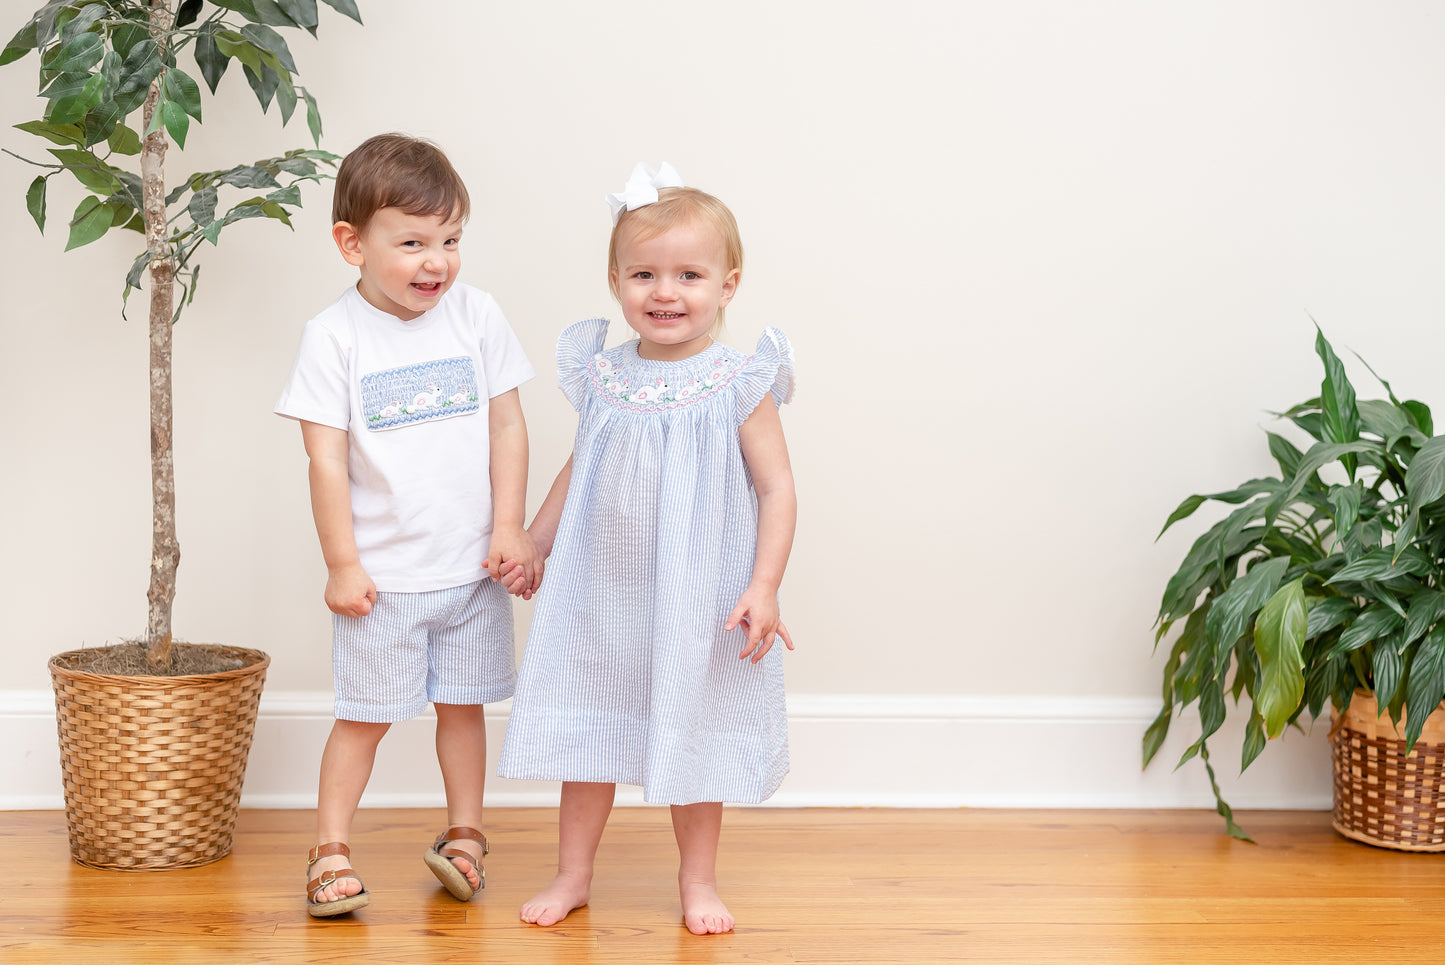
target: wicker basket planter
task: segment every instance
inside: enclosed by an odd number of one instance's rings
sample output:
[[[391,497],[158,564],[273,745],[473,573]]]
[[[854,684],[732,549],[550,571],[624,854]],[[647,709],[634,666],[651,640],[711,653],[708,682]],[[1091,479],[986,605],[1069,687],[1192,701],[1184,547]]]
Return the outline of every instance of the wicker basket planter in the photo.
[[[1344,714],[1335,713],[1330,735],[1334,781],[1333,827],[1342,835],[1368,844],[1407,851],[1445,852],[1445,704],[1428,716],[1424,729],[1409,756],[1405,755],[1406,741],[1388,716],[1377,717],[1374,695],[1358,690]]]
[[[230,852],[243,781],[269,656],[255,649],[215,648],[241,662],[240,668],[212,674],[170,677],[97,674],[86,669],[100,651],[80,650],[57,654],[49,663],[56,696],[58,728],[71,856],[79,864],[110,870],[164,870],[193,867],[213,862]]]

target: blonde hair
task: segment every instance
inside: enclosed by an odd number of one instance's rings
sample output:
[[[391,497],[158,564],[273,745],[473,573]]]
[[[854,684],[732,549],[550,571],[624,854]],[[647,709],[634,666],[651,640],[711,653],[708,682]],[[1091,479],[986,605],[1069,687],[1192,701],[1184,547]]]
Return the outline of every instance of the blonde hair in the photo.
[[[395,207],[410,215],[448,217],[455,215],[464,222],[469,216],[470,204],[467,189],[447,157],[437,145],[427,140],[396,133],[372,136],[345,156],[337,175],[333,198],[333,222],[348,222],[360,233],[380,208]]]
[[[618,241],[624,227],[632,231],[634,240],[643,241],[657,237],[679,224],[697,222],[713,227],[720,235],[724,244],[727,271],[737,270],[740,275],[743,265],[743,247],[735,218],[726,205],[714,196],[692,187],[660,188],[658,201],[633,210],[624,211],[614,226],[609,240],[608,271],[609,287],[615,299],[621,300],[618,282],[619,266],[617,257]],[[723,329],[725,309],[719,308],[718,315],[709,332],[715,336]]]

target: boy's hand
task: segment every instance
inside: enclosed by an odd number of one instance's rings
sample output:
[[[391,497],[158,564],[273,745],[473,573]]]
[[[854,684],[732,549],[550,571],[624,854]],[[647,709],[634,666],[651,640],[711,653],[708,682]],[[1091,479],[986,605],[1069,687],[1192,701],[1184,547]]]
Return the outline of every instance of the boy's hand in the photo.
[[[536,549],[529,534],[525,530],[518,528],[513,530],[494,530],[491,540],[486,567],[491,577],[508,592],[514,595],[525,595],[532,585],[537,559]]]
[[[751,654],[751,662],[758,663],[772,647],[775,638],[781,638],[788,650],[795,649],[789,633],[781,621],[775,592],[753,584],[746,589],[726,621],[724,629],[730,631],[741,625],[745,627],[747,642],[740,654],[740,659],[747,659]]]
[[[325,601],[329,609],[336,614],[351,617],[361,617],[369,614],[377,598],[377,592],[373,582],[358,562],[328,569],[328,579],[325,591]]]

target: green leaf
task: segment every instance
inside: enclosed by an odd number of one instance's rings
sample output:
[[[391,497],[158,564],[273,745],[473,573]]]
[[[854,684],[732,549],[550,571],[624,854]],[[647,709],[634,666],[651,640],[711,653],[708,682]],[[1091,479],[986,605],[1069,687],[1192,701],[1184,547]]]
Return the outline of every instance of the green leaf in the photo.
[[[1277,737],[1299,708],[1304,692],[1303,658],[1302,650],[1308,621],[1301,579],[1290,582],[1273,594],[1265,604],[1256,621],[1254,636],[1260,659],[1260,676],[1256,686],[1255,706],[1264,718],[1266,733],[1269,737]]]
[[[70,73],[87,72],[102,61],[104,53],[104,43],[101,37],[93,33],[86,33],[62,47],[54,59],[46,64],[46,69],[61,73]]]
[[[148,267],[150,260],[150,253],[147,249],[137,256],[127,274],[126,281],[126,295],[132,289],[140,290],[141,286],[141,276]]]
[[[1367,644],[1379,640],[1399,627],[1405,622],[1398,613],[1386,606],[1378,604],[1372,604],[1365,608],[1355,620],[1342,632],[1338,641],[1330,650],[1331,654],[1344,653],[1362,648]]]
[[[1433,588],[1413,595],[1409,600],[1408,615],[1404,633],[1404,644],[1410,644],[1421,637],[1445,616],[1445,592]]]
[[[328,5],[358,23],[363,23],[357,6],[354,0],[321,0]]]
[[[1433,423],[1430,409],[1426,404],[1413,400],[1407,400],[1401,403],[1403,409],[1409,414],[1414,425],[1427,436],[1433,436]]]
[[[1306,639],[1313,639],[1334,628],[1342,625],[1362,609],[1354,599],[1345,597],[1318,598],[1309,608]]]
[[[1382,400],[1361,400],[1357,404],[1363,429],[1379,436],[1385,440],[1388,448],[1392,447],[1394,442],[1401,438],[1410,437],[1418,444],[1423,444],[1428,437],[1414,426],[1405,410],[1395,404]]]
[[[1445,697],[1445,626],[1437,626],[1424,639],[1409,666],[1405,697],[1407,753],[1412,749],[1422,730],[1426,719],[1440,704]]]
[[[299,26],[307,30],[314,35],[319,20],[316,0],[275,0],[282,11]]]
[[[0,67],[19,59],[31,50],[38,46],[37,37],[37,20],[33,19],[19,31],[13,37],[0,52]]]
[[[1411,461],[1405,476],[1405,485],[1408,492],[1408,506],[1411,511],[1416,511],[1434,502],[1445,494],[1445,436],[1431,438],[1419,451]]]
[[[1328,499],[1333,509],[1336,532],[1343,534],[1352,529],[1358,517],[1360,507],[1364,494],[1364,487],[1359,480],[1348,486],[1336,486],[1330,490]]]
[[[202,121],[200,89],[196,81],[179,69],[172,67],[165,71],[163,84],[167,100],[180,105],[188,115]]]
[[[1284,477],[1289,478],[1295,474],[1302,458],[1300,451],[1289,441],[1275,433],[1266,432],[1270,453],[1276,460]]]
[[[1158,751],[1167,735],[1172,718],[1172,707],[1166,704],[1155,719],[1146,730],[1142,741],[1143,759],[1143,766],[1147,767]]]
[[[1273,596],[1290,562],[1287,558],[1277,558],[1258,564],[1237,580],[1215,601],[1206,621],[1206,634],[1216,653],[1232,646],[1243,634],[1250,618]],[[1301,635],[1304,628],[1304,604],[1300,597]]]
[[[135,46],[150,39],[147,24],[143,22],[130,22],[120,24],[113,29],[110,36],[110,42],[114,50],[123,58],[127,58]]]
[[[322,130],[322,120],[316,100],[306,88],[299,88],[300,92],[307,106],[307,123],[315,144],[319,147]]]
[[[70,233],[65,250],[68,251],[92,242],[104,235],[112,225],[113,210],[96,197],[87,197],[80,202],[70,223]]]
[[[177,146],[183,149],[190,121],[189,117],[183,106],[163,96],[157,103],[156,116],[164,126]]]
[[[47,106],[45,117],[51,124],[60,125],[73,124],[83,118],[94,107],[101,102],[105,87],[105,78],[98,73],[91,76],[79,93],[61,97],[50,102]]]
[[[193,194],[188,206],[188,212],[198,226],[205,227],[214,221],[218,193],[216,186],[209,186]]]
[[[45,138],[53,143],[64,145],[79,145],[83,144],[84,134],[83,129],[75,124],[56,124],[39,121],[32,121],[14,125],[15,128]]]
[[[298,102],[298,97],[289,74],[284,73],[280,75],[280,82],[276,94],[276,101],[280,110],[283,126],[288,123],[294,112]]]
[[[273,188],[280,187],[279,182],[263,168],[255,165],[233,167],[221,177],[221,183],[240,188],[258,188],[262,187]],[[254,199],[255,203],[260,203],[260,199]]]
[[[298,72],[295,62],[284,38],[271,27],[257,24],[248,24],[240,29],[241,35],[259,49],[273,54],[281,67],[286,71],[293,74]]]
[[[109,194],[119,190],[121,183],[114,174],[115,169],[106,162],[99,159],[93,152],[84,149],[49,149],[49,153],[64,165],[88,190],[102,194]]]
[[[1372,674],[1378,709],[1382,712],[1394,697],[1402,676],[1403,662],[1394,645],[1390,645],[1384,640],[1372,650]]]
[[[1345,581],[1386,580],[1400,576],[1429,574],[1434,570],[1434,564],[1426,554],[1417,548],[1411,548],[1401,551],[1398,560],[1394,559],[1390,548],[1381,548],[1371,552],[1342,569],[1327,581],[1327,585]]]
[[[124,117],[143,104],[152,83],[160,73],[163,63],[159,47],[152,40],[146,39],[137,43],[129,50],[121,69],[122,78],[113,98]]]
[[[259,17],[252,0],[213,0],[217,6],[234,11],[251,21],[256,21]]]
[[[1321,468],[1350,454],[1365,452],[1378,452],[1382,447],[1380,443],[1368,440],[1359,440],[1352,442],[1342,443],[1320,442],[1313,445],[1305,454],[1291,481],[1289,487],[1277,501],[1281,507],[1292,502],[1304,488],[1310,478]],[[1269,522],[1273,523],[1273,517],[1266,517]]]
[[[262,63],[258,70],[253,70],[249,65],[243,66],[243,73],[254,93],[264,113],[268,110],[271,101],[280,82],[278,73],[268,65]]]
[[[1263,750],[1267,742],[1267,738],[1264,727],[1264,720],[1257,708],[1252,708],[1246,728],[1241,760],[1241,772],[1249,767]]]
[[[26,194],[26,207],[39,229],[43,234],[46,217],[47,180],[45,176],[38,176],[32,182]]]
[[[90,30],[98,20],[109,12],[105,4],[96,2],[82,7],[75,17],[65,24],[61,31],[61,41],[63,47],[80,35]]]
[[[251,0],[257,15],[256,20],[261,23],[284,27],[290,27],[299,26],[292,18],[288,16],[276,0]]]
[[[1225,820],[1227,834],[1231,837],[1250,843],[1255,843],[1234,820],[1232,810],[1222,797],[1210,759],[1209,753],[1206,746],[1200,741],[1200,752],[1216,802],[1216,810]]]
[[[223,54],[217,46],[215,34],[219,27],[211,22],[199,29],[196,36],[193,51],[196,62],[209,89],[214,94],[221,79],[230,63],[230,57]]]
[[[203,0],[183,0],[176,14],[174,25],[178,29],[188,26],[197,20],[203,5]]]
[[[1334,443],[1348,443],[1359,439],[1360,419],[1356,404],[1356,394],[1341,363],[1322,331],[1317,327],[1316,351],[1324,363],[1325,375],[1321,387],[1322,432],[1325,440]],[[1352,479],[1357,464],[1352,454],[1344,454],[1341,460]]]
[[[132,129],[122,124],[117,126],[108,139],[109,148],[115,153],[127,156],[134,156],[141,153],[143,145],[139,135]]]

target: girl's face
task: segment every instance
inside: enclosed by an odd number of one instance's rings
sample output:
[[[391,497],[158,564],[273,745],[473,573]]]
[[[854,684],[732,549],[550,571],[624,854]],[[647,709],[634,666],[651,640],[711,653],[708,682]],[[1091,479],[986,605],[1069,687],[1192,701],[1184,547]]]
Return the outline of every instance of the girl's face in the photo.
[[[711,342],[709,333],[720,310],[731,301],[739,279],[739,270],[727,268],[724,239],[717,230],[696,219],[675,225],[657,236],[640,241],[626,228],[617,236],[617,272],[614,278],[625,320],[640,338],[639,355],[650,360],[681,360],[703,351]]]

